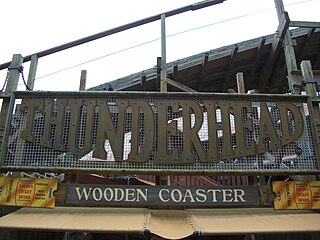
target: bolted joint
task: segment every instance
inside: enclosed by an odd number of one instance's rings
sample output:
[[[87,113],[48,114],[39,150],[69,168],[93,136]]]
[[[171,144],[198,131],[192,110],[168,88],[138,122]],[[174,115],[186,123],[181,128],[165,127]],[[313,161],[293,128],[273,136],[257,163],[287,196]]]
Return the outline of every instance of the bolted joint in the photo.
[[[11,64],[8,66],[8,70],[12,70],[16,69],[17,70],[21,73],[23,72],[23,67],[24,66],[15,64]]]

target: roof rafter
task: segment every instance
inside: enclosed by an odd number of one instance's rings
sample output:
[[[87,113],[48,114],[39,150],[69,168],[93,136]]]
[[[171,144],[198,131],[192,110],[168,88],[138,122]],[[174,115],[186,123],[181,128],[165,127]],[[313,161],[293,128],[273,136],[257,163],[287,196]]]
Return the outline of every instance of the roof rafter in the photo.
[[[209,53],[207,52],[203,54],[203,58],[202,60],[200,76],[198,82],[198,91],[202,91],[204,86],[204,81],[207,70],[207,66],[209,57]]]
[[[279,34],[275,34],[272,45],[272,48],[269,55],[259,82],[259,90],[260,92],[264,92],[264,90],[267,84],[272,72],[274,66],[280,51],[283,39],[289,27],[290,20],[287,12],[284,12],[282,19],[278,27],[277,32]]]
[[[252,67],[251,66],[250,75],[247,80],[248,82],[249,83],[253,82],[254,77],[256,72],[259,61],[262,51],[263,48],[265,44],[266,40],[266,38],[264,37],[262,37],[259,42],[259,44],[257,48],[257,52],[256,52]]]
[[[223,84],[222,91],[225,92],[228,86],[229,80],[234,63],[235,58],[238,52],[239,47],[236,45],[234,45],[234,46],[231,53],[230,58],[224,80]]]

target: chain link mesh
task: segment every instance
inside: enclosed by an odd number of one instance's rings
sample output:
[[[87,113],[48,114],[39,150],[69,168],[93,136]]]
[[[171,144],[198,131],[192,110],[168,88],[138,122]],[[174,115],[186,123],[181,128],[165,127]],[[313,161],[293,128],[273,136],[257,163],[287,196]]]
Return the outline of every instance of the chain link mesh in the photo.
[[[250,100],[240,99],[247,102],[253,108],[250,112],[244,108],[242,114],[243,122],[251,118],[253,123],[252,131],[244,131],[244,140],[246,145],[259,142],[259,133],[263,128],[258,124],[261,120],[261,102],[266,104],[273,124],[280,137],[282,129],[280,122],[279,111],[276,107],[282,103],[290,103],[296,106],[303,115],[303,134],[295,141],[260,154],[253,154],[249,156],[230,157],[204,163],[200,159],[195,145],[191,144],[193,163],[187,164],[160,164],[155,162],[155,154],[159,149],[158,138],[164,132],[159,132],[159,117],[157,111],[156,102],[167,100],[174,102],[189,100],[195,102],[201,107],[203,123],[197,133],[204,151],[208,152],[209,138],[208,110],[204,107],[204,100],[213,98],[207,95],[194,97],[190,95],[167,96],[146,94],[139,96],[127,94],[113,96],[109,95],[101,96],[84,95],[80,98],[66,96],[57,98],[43,97],[24,97],[22,101],[29,100],[36,100],[43,101],[44,105],[35,109],[32,129],[33,141],[21,137],[21,133],[25,130],[29,108],[22,107],[20,99],[16,99],[9,135],[6,154],[2,166],[9,169],[30,169],[60,171],[66,171],[73,170],[77,171],[108,172],[118,171],[133,172],[139,172],[158,171],[180,173],[186,172],[201,173],[208,172],[212,174],[227,171],[243,173],[247,171],[260,173],[265,172],[285,172],[292,173],[312,171],[318,169],[311,127],[308,104],[300,98],[273,99],[269,97],[264,100],[263,95]],[[124,126],[118,126],[120,114],[119,103],[123,100],[144,100],[150,105],[154,115],[152,120],[155,124],[154,141],[151,154],[144,162],[136,163],[127,161],[132,150],[133,138],[133,106],[126,107],[124,115],[125,121]],[[96,105],[91,115],[88,102],[103,101],[108,108],[112,118],[112,126],[117,130],[124,128],[123,147],[123,159],[118,160],[111,143],[107,138],[103,147],[107,154],[103,160],[94,156],[93,152],[97,146],[99,116],[103,113]],[[180,106],[177,112],[171,106],[167,110],[167,123],[176,122],[177,126],[177,134],[168,134],[166,150],[171,155],[175,150],[181,155],[185,147],[184,130],[184,116]],[[51,120],[48,125],[46,113],[43,109],[48,101],[54,102],[51,119],[62,113],[57,110],[58,101],[68,103],[71,99],[82,102],[75,119],[71,107],[67,103],[63,112],[63,121],[58,124]],[[151,142],[146,142],[146,130],[143,126],[151,119],[146,119],[145,113],[140,109],[138,120],[138,149],[138,153]],[[70,132],[72,128],[76,128],[75,146],[81,150],[89,144],[91,150],[81,155],[76,155],[70,152]],[[233,113],[234,109],[230,109],[229,120],[233,149],[238,148],[235,144],[240,136],[236,136],[237,122]],[[217,149],[219,155],[223,155],[224,147],[224,130],[217,130]],[[223,124],[227,121],[222,118],[222,109],[216,108],[216,124]],[[227,101],[239,101],[238,97],[222,95],[220,99]],[[196,121],[196,113],[192,110],[189,115],[192,128]],[[289,133],[293,134],[295,130],[295,121],[289,121]],[[61,138],[60,146],[51,147],[43,146],[47,144],[51,146],[57,141],[57,137]],[[44,143],[41,139],[48,130],[49,142]],[[265,141],[265,145],[272,145],[273,138]],[[288,112],[288,119],[293,119],[292,113]],[[61,136],[56,135],[60,132]],[[87,128],[92,124],[89,130]]]

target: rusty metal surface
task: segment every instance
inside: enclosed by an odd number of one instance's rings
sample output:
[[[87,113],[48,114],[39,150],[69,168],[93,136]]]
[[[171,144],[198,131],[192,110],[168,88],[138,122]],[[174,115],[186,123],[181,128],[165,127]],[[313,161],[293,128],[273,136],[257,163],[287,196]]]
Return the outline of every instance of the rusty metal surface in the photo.
[[[311,174],[319,171],[315,154],[308,107],[308,98],[304,96],[220,94],[160,93],[101,93],[85,92],[81,93],[55,92],[17,92],[11,125],[5,147],[2,152],[2,170],[47,170],[63,172],[67,171],[82,172],[98,172],[164,174],[262,174],[280,174],[284,173],[297,174]]]

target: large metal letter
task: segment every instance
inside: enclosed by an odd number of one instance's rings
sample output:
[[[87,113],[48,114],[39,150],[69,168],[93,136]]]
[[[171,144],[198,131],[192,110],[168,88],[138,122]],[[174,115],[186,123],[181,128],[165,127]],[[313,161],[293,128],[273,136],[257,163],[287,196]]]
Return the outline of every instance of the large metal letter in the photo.
[[[105,140],[108,139],[110,143],[111,148],[116,161],[120,161],[123,160],[124,141],[125,119],[125,113],[128,106],[128,100],[117,100],[116,102],[118,107],[117,130],[113,123],[112,117],[106,100],[97,100],[97,106],[99,106],[99,113],[97,134],[96,147],[93,153],[93,158],[107,159],[107,153],[104,148]]]
[[[128,157],[128,161],[133,162],[144,162],[148,160],[152,152],[154,144],[154,117],[152,109],[150,105],[146,101],[140,100],[129,100],[129,104],[132,108],[132,117],[131,140],[131,151]],[[140,114],[140,109],[142,110],[144,118],[143,119],[143,125],[139,127],[141,112]]]

